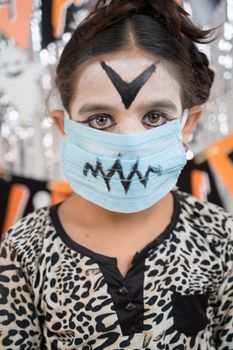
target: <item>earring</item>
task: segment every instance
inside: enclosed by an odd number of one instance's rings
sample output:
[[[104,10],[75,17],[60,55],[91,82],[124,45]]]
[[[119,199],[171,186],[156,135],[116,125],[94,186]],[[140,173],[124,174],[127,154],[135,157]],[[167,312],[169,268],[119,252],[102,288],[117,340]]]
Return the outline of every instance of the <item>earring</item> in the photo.
[[[192,160],[194,158],[194,154],[192,150],[190,148],[188,144],[183,142],[183,145],[185,149],[186,155],[186,159],[188,160]]]

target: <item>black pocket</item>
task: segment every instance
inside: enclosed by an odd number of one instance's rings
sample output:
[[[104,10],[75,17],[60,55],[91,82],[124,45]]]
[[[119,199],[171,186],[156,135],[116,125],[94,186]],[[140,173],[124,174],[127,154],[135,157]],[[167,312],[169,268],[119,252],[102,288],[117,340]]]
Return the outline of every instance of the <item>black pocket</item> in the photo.
[[[202,294],[182,295],[175,291],[172,295],[172,300],[174,323],[175,327],[179,332],[183,333],[188,336],[192,336],[196,335],[199,331],[204,329],[209,322],[208,318],[206,314],[208,303],[209,292]]]

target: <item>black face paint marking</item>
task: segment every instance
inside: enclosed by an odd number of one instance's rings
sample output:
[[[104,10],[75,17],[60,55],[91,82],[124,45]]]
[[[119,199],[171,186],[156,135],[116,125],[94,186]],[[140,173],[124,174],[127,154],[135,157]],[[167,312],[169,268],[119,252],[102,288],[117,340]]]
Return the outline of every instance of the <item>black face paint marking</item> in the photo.
[[[142,174],[138,169],[138,161],[136,161],[131,170],[127,178],[125,177],[121,163],[120,157],[122,156],[119,153],[118,157],[112,167],[107,173],[103,170],[103,166],[100,160],[97,159],[95,167],[88,162],[84,165],[83,174],[87,177],[89,170],[96,179],[100,174],[104,180],[106,185],[109,192],[111,192],[110,181],[116,172],[119,176],[126,195],[128,191],[132,182],[133,176],[137,175],[139,180],[146,189],[149,178],[150,173],[154,173],[161,177],[162,172],[162,168],[160,166],[156,167],[149,166],[144,176]]]
[[[104,70],[120,95],[125,106],[127,110],[128,109],[142,87],[149,79],[156,69],[156,67],[154,64],[152,65],[143,72],[135,79],[130,83],[126,82],[110,67],[104,62],[101,62],[101,65]]]

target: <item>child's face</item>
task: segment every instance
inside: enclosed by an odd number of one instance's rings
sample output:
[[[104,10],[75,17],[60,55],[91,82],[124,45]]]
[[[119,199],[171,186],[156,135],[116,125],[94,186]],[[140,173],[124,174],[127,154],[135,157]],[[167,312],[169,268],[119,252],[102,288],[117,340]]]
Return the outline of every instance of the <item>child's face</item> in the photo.
[[[113,54],[106,54],[86,62],[79,67],[77,73],[77,83],[71,107],[70,115],[73,120],[83,122],[87,126],[102,130],[106,132],[121,133],[135,133],[159,126],[174,118],[181,118],[182,114],[181,87],[173,74],[172,69],[151,55],[137,49],[118,52]]]

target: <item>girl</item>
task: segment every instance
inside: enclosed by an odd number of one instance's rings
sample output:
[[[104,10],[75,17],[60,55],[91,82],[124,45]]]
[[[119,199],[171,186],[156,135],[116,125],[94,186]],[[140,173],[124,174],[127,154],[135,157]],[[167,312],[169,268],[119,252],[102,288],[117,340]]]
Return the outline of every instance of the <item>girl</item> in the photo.
[[[42,208],[22,219],[4,235],[1,244],[0,267],[1,319],[0,343],[3,350],[22,349],[97,350],[104,349],[233,350],[233,218],[222,209],[212,204],[199,201],[189,194],[183,193],[175,187],[179,175],[186,162],[185,151],[189,136],[200,115],[200,107],[208,98],[214,75],[204,54],[199,52],[195,42],[205,42],[212,32],[199,30],[188,18],[187,13],[172,0],[99,0],[95,9],[77,29],[63,51],[57,69],[56,84],[64,107],[54,109],[51,114],[64,135],[62,158],[64,173],[74,192],[70,198],[57,205]]]

